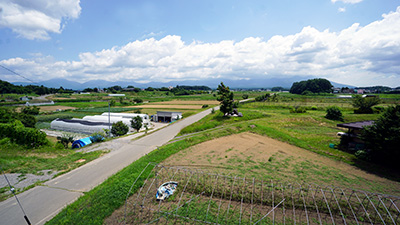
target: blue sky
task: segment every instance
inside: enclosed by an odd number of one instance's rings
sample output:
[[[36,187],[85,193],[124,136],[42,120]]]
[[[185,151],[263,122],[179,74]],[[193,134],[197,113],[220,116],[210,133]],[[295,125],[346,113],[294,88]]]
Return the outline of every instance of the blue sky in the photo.
[[[400,0],[282,0],[278,1],[260,0],[249,1],[167,0],[153,1],[149,0],[123,1],[90,0],[86,1],[70,0],[59,1],[49,0],[0,0],[0,64],[34,81],[62,78],[82,82],[97,79],[110,80],[127,80],[136,82],[198,80],[214,78],[249,79],[302,76],[307,77],[323,77],[336,82],[359,86],[384,85],[395,87],[400,86]],[[25,81],[0,67],[0,79],[12,82]]]

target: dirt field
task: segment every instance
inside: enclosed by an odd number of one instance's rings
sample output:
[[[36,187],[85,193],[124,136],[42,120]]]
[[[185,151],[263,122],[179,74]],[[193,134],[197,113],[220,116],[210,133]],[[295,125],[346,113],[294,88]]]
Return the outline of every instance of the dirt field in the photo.
[[[370,191],[391,194],[400,195],[400,184],[396,182],[368,173],[348,164],[333,160],[294,146],[260,135],[249,133],[238,134],[220,138],[202,143],[182,151],[172,156],[163,162],[163,164],[211,170],[221,173],[228,174],[239,174],[240,176],[253,177],[303,183],[314,183],[322,185],[330,185],[362,189]]]
[[[201,109],[202,107],[202,105],[171,105],[167,104],[163,105],[159,104],[155,105],[149,104],[145,104],[147,105],[133,106],[128,106],[125,108],[151,108],[168,109]]]
[[[75,109],[75,107],[63,106],[39,106],[41,112],[52,111],[56,111],[58,109],[60,110]]]
[[[186,101],[174,100],[172,101],[161,102],[157,102],[154,104],[159,104],[166,105],[164,104],[171,105],[206,105],[204,104],[213,105],[219,105],[219,101],[205,101],[207,100],[201,101]]]
[[[75,107],[65,106],[59,106],[49,105],[45,105],[43,106],[37,106],[40,108],[40,112],[44,112],[55,111],[58,109],[59,110],[76,109]],[[19,113],[22,107],[20,107],[16,109]]]

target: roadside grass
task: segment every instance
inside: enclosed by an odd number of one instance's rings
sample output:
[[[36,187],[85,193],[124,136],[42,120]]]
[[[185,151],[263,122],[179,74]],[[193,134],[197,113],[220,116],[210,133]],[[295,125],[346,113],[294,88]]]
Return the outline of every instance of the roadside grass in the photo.
[[[235,123],[245,121],[252,120],[260,118],[268,117],[269,116],[265,113],[255,110],[240,108],[240,110],[239,111],[243,113],[243,117],[224,117],[222,112],[219,111],[219,110],[214,113],[209,115],[197,122],[189,126],[182,129],[178,135],[182,135],[191,133],[198,132],[214,128],[218,126]]]
[[[40,175],[41,170],[50,170],[58,175],[65,173],[93,160],[104,154],[102,151],[86,153],[79,152],[69,149],[57,148],[54,142],[57,142],[56,138],[49,137],[50,143],[48,146],[44,146],[34,149],[29,149],[10,142],[7,138],[0,140],[0,163],[5,173],[12,173],[31,174]],[[8,197],[7,193],[0,193],[0,200],[3,200]],[[19,193],[27,189],[26,187],[24,190],[15,190]]]

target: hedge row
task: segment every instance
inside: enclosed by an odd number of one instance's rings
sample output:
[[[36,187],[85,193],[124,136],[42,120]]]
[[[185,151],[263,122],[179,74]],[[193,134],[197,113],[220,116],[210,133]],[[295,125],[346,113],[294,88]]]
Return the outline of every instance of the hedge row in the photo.
[[[48,142],[46,138],[46,134],[43,132],[37,129],[33,128],[24,127],[21,122],[17,121],[16,122],[4,124],[2,122],[0,125],[0,138],[8,138],[13,142],[20,145],[24,145],[32,148],[47,144]]]

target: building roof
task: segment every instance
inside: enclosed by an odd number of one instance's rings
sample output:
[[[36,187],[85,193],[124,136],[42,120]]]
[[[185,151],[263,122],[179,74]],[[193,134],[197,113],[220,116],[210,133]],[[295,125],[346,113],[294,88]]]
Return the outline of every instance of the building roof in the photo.
[[[337,124],[338,127],[350,128],[355,129],[363,129],[363,127],[368,126],[370,126],[374,124],[376,122],[372,120],[367,120],[369,121],[363,121],[348,123]]]

